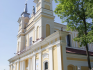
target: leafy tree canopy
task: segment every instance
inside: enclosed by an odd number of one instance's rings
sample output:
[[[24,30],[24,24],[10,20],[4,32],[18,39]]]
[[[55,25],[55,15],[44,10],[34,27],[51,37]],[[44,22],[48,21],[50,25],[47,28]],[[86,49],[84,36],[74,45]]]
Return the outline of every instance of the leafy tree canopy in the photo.
[[[84,45],[85,47],[87,43],[89,43],[93,42],[93,22],[92,24],[93,20],[92,22],[93,16],[93,0],[54,0],[58,3],[59,3],[55,9],[54,11],[56,15],[57,14],[62,20],[62,23],[67,22],[67,30],[71,30],[74,31],[74,30],[78,31],[78,35],[75,39],[74,37],[74,40],[82,43],[81,44],[80,46]],[[88,20],[91,19],[91,21]]]

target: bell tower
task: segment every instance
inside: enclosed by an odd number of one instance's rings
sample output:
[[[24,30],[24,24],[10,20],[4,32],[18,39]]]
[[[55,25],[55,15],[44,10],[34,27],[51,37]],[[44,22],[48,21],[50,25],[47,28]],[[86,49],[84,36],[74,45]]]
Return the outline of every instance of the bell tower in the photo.
[[[40,12],[51,14],[49,15],[53,15],[52,2],[52,0],[34,0],[34,1],[36,4],[36,11],[37,13],[40,9],[42,11]]]
[[[21,51],[25,48],[25,31],[26,25],[29,21],[29,15],[31,14],[27,13],[27,2],[25,5],[24,11],[21,15],[21,16],[18,20],[19,25],[19,29],[17,37],[17,53]]]
[[[54,20],[53,11],[52,4],[52,0],[34,0],[34,1],[36,4],[36,16],[37,14],[40,18],[41,17],[40,20],[41,24],[40,28],[41,26],[41,37],[45,38],[46,37],[53,33],[54,31],[53,27],[54,29]],[[40,16],[39,16],[39,15],[40,15]]]

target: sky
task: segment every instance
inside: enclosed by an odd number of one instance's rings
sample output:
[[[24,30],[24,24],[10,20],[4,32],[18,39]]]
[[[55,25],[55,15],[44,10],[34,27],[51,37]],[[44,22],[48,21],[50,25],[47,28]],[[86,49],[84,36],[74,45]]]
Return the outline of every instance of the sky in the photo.
[[[5,70],[3,69],[8,70],[9,70],[9,64],[8,59],[12,58],[12,57],[16,55],[13,53],[16,53],[17,45],[17,38],[19,23],[17,22],[19,17],[21,17],[21,14],[24,10],[25,5],[26,1],[27,0],[0,0],[0,70]],[[28,13],[30,13],[31,15],[32,11],[33,6],[37,6],[36,5],[33,1],[34,0],[29,0],[27,1],[28,7]],[[54,14],[55,18],[55,22],[61,23],[61,21],[59,17],[56,17],[58,16]],[[55,9],[57,4],[53,1],[53,10]]]

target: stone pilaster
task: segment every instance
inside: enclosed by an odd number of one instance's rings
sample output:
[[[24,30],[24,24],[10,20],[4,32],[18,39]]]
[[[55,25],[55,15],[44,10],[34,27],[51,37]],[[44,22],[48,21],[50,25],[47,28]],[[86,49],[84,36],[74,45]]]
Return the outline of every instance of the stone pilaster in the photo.
[[[33,70],[37,69],[36,68],[36,57],[35,54],[32,58],[33,66]]]
[[[50,70],[53,70],[53,48],[51,48],[53,47],[49,48],[49,64]]]
[[[42,63],[41,59],[43,59],[41,57],[41,55],[42,57],[41,52],[39,52],[39,70],[41,70],[41,63]]]
[[[28,70],[31,70],[31,66],[32,68],[31,64],[32,62],[30,61],[32,61],[29,57],[28,64]]]
[[[16,70],[16,62],[14,65],[14,70]]]
[[[57,57],[58,61],[58,70],[62,70],[62,65],[61,61],[62,63],[61,58],[61,47],[59,43],[57,46],[57,55],[58,59]]]
[[[17,70],[19,70],[19,60],[17,63]]]
[[[22,70],[22,62],[20,60],[20,70]]]
[[[9,70],[11,70],[11,65],[9,65]]]
[[[23,61],[22,64],[22,70],[23,70],[27,69],[25,67],[25,61]]]
[[[11,64],[11,70],[13,70],[13,64]]]

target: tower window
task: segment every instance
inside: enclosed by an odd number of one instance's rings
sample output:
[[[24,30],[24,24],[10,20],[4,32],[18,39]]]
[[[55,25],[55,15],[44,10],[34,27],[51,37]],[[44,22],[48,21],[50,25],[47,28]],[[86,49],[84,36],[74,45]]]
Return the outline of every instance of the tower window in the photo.
[[[37,28],[37,37],[36,37],[38,40],[39,36],[39,25]]]
[[[67,35],[67,46],[71,47],[69,46],[71,46],[70,41],[70,35]]]
[[[32,44],[32,37],[30,37],[30,47]]]
[[[50,6],[49,5],[45,5],[45,9],[46,9],[50,10]]]
[[[19,50],[20,48],[19,42],[18,41],[17,53],[21,50]]]
[[[50,25],[48,24],[46,24],[46,37],[50,35]]]
[[[45,70],[49,69],[48,68],[48,62],[45,62]]]

